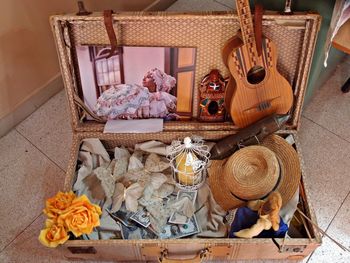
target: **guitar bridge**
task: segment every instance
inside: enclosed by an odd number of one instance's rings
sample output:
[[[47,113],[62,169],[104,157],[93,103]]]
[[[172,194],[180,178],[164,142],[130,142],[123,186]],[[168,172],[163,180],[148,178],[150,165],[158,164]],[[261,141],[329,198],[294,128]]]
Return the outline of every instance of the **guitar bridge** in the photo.
[[[263,111],[271,107],[271,102],[269,101],[263,101],[265,102],[260,102],[262,103],[258,104],[257,109],[259,111]]]
[[[267,100],[263,101],[257,104],[256,104],[253,106],[244,110],[245,112],[253,110],[259,111],[263,111],[269,109],[271,106],[271,102],[276,99],[280,97],[280,96]]]

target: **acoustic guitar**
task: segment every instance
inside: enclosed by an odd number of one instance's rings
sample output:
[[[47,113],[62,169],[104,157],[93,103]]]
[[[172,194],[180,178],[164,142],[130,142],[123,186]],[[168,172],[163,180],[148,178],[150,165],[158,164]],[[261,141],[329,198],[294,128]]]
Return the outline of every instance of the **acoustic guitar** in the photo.
[[[228,40],[224,46],[222,52],[222,57],[225,64],[231,73],[231,77],[226,89],[225,98],[225,102],[227,109],[230,113],[236,126],[242,128],[263,118],[274,113],[281,114],[285,114],[290,110],[293,103],[293,93],[291,85],[288,82],[277,70],[277,52],[276,45],[270,40],[264,37],[260,40],[261,46],[257,47],[254,28],[248,0],[236,0],[236,4],[241,28],[237,35]]]

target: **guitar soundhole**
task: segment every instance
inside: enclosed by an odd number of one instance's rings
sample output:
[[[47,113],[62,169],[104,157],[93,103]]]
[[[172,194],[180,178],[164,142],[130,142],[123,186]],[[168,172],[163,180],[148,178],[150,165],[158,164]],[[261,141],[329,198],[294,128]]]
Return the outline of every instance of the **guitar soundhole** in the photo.
[[[208,106],[208,112],[212,115],[216,114],[218,112],[219,106],[218,108],[218,103],[215,101],[211,101]]]
[[[265,77],[266,73],[265,69],[263,67],[259,66],[254,66],[248,71],[247,76],[247,81],[251,84],[257,84],[263,81]]]

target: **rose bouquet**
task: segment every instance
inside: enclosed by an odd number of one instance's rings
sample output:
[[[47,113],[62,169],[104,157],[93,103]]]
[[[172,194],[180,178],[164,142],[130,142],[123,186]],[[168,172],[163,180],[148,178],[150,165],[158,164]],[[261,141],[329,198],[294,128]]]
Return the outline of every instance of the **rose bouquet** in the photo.
[[[91,204],[88,198],[84,195],[77,197],[72,191],[67,193],[59,192],[53,197],[48,199],[46,202],[46,207],[43,211],[47,216],[48,218],[45,223],[45,228],[40,232],[39,241],[44,245],[50,247],[55,247],[66,242],[69,238],[68,232],[72,232],[75,237],[79,237],[83,234],[88,234],[92,232],[94,227],[100,226],[99,216],[102,214],[101,209],[98,205]]]

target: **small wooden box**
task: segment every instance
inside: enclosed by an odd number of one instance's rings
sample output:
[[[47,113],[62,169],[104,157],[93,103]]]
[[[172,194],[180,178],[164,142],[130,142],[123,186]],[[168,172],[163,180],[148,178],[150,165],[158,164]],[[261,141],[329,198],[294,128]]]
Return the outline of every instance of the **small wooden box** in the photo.
[[[221,50],[226,40],[235,34],[240,27],[237,14],[229,12],[212,12],[184,14],[176,13],[118,13],[113,15],[114,27],[119,46],[148,46],[197,47],[197,65],[194,78],[195,86],[193,95],[192,114],[193,120],[187,121],[165,122],[163,132],[139,134],[103,134],[104,123],[86,119],[86,114],[81,106],[81,89],[74,47],[80,44],[109,45],[109,40],[104,26],[102,13],[94,13],[88,16],[63,15],[50,17],[68,100],[73,132],[73,143],[65,183],[65,191],[70,190],[75,177],[78,153],[82,140],[86,138],[99,138],[107,148],[123,145],[131,146],[139,142],[155,139],[168,143],[175,139],[182,138],[196,134],[208,140],[218,140],[236,132],[237,128],[231,122],[209,123],[195,121],[198,114],[198,89],[202,77],[213,68],[217,68],[225,77],[229,73],[221,59]],[[206,251],[204,260],[270,259],[301,259],[309,255],[321,242],[321,237],[317,229],[310,224],[306,227],[311,230],[311,237],[284,239],[191,239],[167,240],[70,240],[62,248],[67,258],[79,259],[129,261],[140,261],[157,260],[166,251],[174,257],[183,259],[197,256]],[[302,162],[302,160],[297,134],[300,122],[301,112],[317,34],[320,26],[321,18],[318,14],[308,13],[296,13],[286,16],[271,12],[263,16],[263,33],[275,42],[279,51],[278,68],[281,73],[292,85],[295,97],[291,120],[286,129],[278,133],[285,135],[292,134],[296,142],[296,147]],[[302,171],[301,187],[306,194],[301,196],[306,206],[306,213],[312,220],[316,221],[309,199],[307,188],[303,180],[307,175]],[[153,34],[148,34],[151,28]]]

